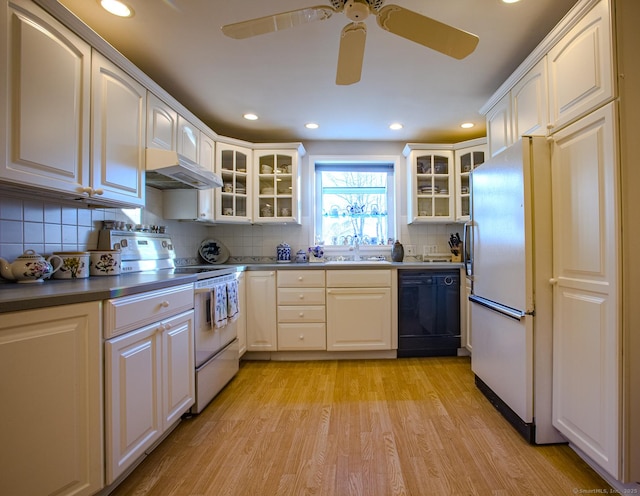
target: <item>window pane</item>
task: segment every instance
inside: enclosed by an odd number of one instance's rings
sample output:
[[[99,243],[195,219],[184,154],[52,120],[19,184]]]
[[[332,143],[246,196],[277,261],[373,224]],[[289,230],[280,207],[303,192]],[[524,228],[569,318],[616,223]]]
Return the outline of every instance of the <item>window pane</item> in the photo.
[[[361,244],[366,245],[386,244],[389,235],[388,208],[392,169],[388,166],[378,167],[362,167],[346,164],[341,166],[325,166],[317,168],[318,191],[321,197],[317,199],[319,209],[322,213],[320,225],[316,225],[316,234],[328,245],[352,245],[356,236]]]

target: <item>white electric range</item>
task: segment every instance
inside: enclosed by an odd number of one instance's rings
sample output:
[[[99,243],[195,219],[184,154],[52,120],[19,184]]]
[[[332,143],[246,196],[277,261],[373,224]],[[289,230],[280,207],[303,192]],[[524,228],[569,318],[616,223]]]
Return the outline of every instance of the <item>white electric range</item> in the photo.
[[[176,257],[174,247],[169,234],[134,231],[121,231],[104,229],[99,232],[98,249],[107,250],[119,246],[121,251],[121,272],[167,271],[183,274],[194,274],[198,277],[194,287],[194,333],[196,401],[190,412],[199,414],[235,375],[239,369],[239,350],[236,318],[239,311],[238,288],[238,274],[233,270],[215,265],[200,265],[176,266]]]

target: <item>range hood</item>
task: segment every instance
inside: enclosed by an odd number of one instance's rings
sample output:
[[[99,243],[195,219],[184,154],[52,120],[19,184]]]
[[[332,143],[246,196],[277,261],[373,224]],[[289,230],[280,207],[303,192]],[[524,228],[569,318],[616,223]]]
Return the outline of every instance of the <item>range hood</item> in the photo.
[[[222,181],[219,175],[205,169],[196,163],[174,151],[155,148],[146,148],[146,185],[160,190],[181,189],[208,189],[222,186]]]

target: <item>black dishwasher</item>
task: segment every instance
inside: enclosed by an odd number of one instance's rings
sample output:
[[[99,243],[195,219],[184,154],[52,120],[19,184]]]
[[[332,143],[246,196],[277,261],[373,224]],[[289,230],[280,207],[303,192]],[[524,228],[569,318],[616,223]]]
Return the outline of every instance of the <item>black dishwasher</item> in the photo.
[[[430,270],[398,270],[398,331],[399,335],[397,357],[456,356],[461,345],[460,330],[460,271],[428,269]]]

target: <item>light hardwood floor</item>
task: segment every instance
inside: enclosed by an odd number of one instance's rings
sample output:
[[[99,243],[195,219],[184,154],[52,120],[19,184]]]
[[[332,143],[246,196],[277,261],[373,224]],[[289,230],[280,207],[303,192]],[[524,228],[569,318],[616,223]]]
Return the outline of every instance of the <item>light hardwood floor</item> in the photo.
[[[416,359],[306,362],[244,362],[238,375],[199,416],[184,421],[112,494],[117,495],[205,496],[232,495],[337,495],[389,496],[394,495],[567,495],[610,490],[609,486],[566,445],[529,446],[476,389],[468,357]]]

